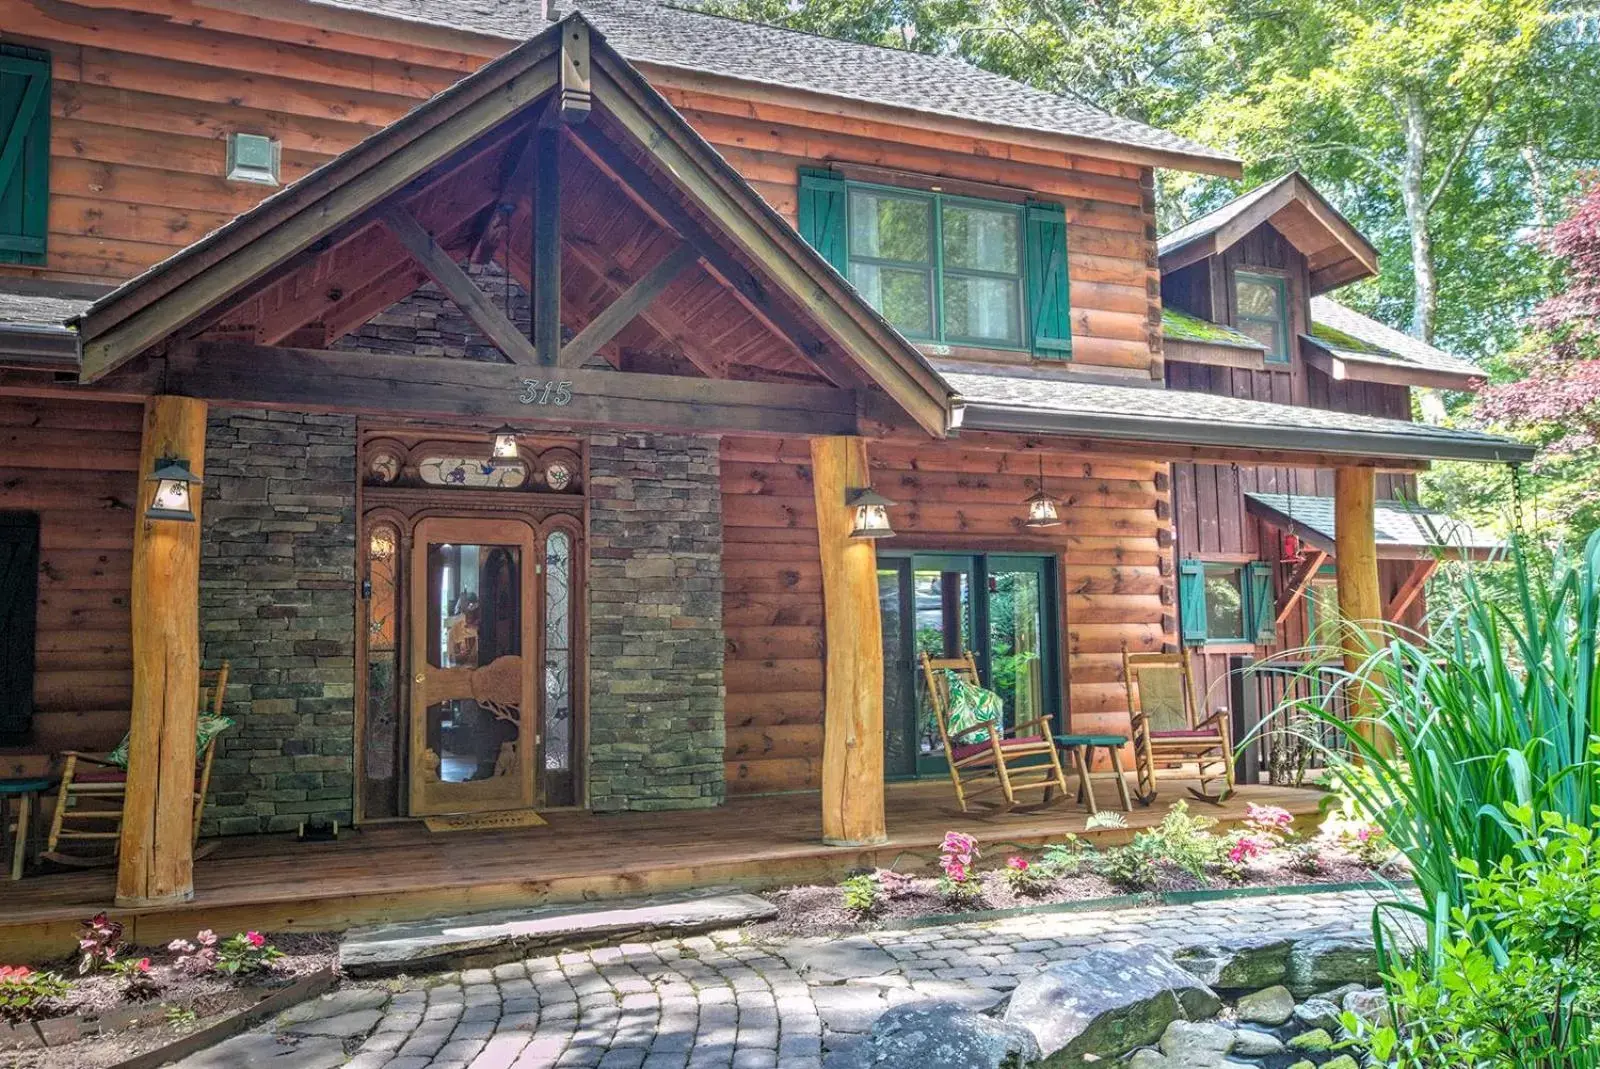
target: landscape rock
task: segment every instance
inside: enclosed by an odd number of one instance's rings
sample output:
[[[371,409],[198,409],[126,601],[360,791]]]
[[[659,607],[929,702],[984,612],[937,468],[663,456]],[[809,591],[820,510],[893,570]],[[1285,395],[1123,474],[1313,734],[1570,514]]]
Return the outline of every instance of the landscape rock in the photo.
[[[391,998],[388,992],[376,987],[347,987],[298,1004],[281,1013],[276,1020],[279,1025],[288,1025],[325,1018],[335,1017],[358,1011],[382,1009]]]
[[[1283,1041],[1271,1033],[1249,1028],[1241,1028],[1234,1031],[1234,1044],[1232,1053],[1247,1058],[1256,1058],[1267,1057],[1281,1053],[1285,1049]]]
[[[1167,1057],[1159,1051],[1148,1048],[1142,1048],[1134,1053],[1127,1062],[1128,1069],[1170,1069],[1171,1063]]]
[[[1390,1024],[1392,1019],[1387,994],[1382,988],[1353,991],[1345,995],[1342,1002],[1342,1008],[1371,1024],[1380,1027]]]
[[[1353,1056],[1346,1054],[1337,1057],[1327,1062],[1323,1063],[1322,1069],[1360,1069],[1360,1066]]]
[[[1293,1050],[1314,1053],[1325,1052],[1332,1047],[1334,1040],[1327,1030],[1321,1029],[1315,1029],[1293,1036],[1286,1045]]]
[[[1314,1063],[1307,1059],[1303,1059],[1288,1066],[1287,1069],[1317,1069]]]
[[[1337,1004],[1322,998],[1312,998],[1296,1006],[1293,1012],[1294,1019],[1308,1029],[1323,1028],[1331,1031],[1339,1026],[1340,1008]]]
[[[1172,957],[1175,962],[1202,982],[1215,989],[1225,991],[1255,990],[1284,982],[1288,958],[1293,945],[1292,940],[1281,936],[1243,934],[1214,942],[1193,945],[1179,949]]]
[[[1358,984],[1364,987],[1375,986],[1380,980],[1376,952],[1371,939],[1342,932],[1317,932],[1300,938],[1293,945],[1288,956],[1286,971],[1286,985],[1299,998],[1346,984]]]
[[[1213,991],[1159,952],[1145,946],[1123,951],[1095,950],[1076,960],[1054,964],[1024,979],[1015,989],[1005,1012],[1006,1021],[1027,1028],[1038,1041],[1049,1069],[1087,1064],[1086,1055],[1103,1061],[1156,1042],[1175,1019],[1202,1020],[1216,1015],[1222,1004]]]
[[[1294,999],[1287,988],[1280,985],[1247,994],[1238,1000],[1236,1011],[1240,1021],[1275,1026],[1288,1022],[1295,1010]]]
[[[1213,1022],[1192,1022],[1185,1020],[1177,1020],[1168,1025],[1160,1039],[1160,1048],[1163,1054],[1180,1065],[1211,1066],[1221,1062],[1234,1046],[1234,1034],[1231,1030]]]
[[[1028,1029],[976,1013],[950,1002],[916,1002],[890,1009],[877,1020],[868,1036],[856,1050],[858,1066],[888,1069],[999,1069],[1034,1065],[1040,1057],[1039,1045]]]

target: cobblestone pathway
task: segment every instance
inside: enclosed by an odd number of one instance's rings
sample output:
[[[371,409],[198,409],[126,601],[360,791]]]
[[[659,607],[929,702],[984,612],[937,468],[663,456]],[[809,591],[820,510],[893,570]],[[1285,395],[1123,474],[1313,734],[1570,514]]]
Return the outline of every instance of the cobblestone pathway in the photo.
[[[1070,959],[1095,948],[1151,944],[1170,949],[1239,931],[1291,933],[1328,924],[1365,932],[1375,898],[1365,891],[1223,901],[1110,912],[1035,914],[992,922],[874,933],[839,939],[753,941],[740,931],[558,955],[419,981],[395,994],[347,1066],[351,1069],[543,1069],[559,1065],[613,1069],[769,1069],[821,1069],[847,1063],[851,1047],[887,1007],[912,998],[951,998],[976,1007],[990,1006],[1027,974],[1048,963]],[[273,1065],[296,1065],[287,1050]]]

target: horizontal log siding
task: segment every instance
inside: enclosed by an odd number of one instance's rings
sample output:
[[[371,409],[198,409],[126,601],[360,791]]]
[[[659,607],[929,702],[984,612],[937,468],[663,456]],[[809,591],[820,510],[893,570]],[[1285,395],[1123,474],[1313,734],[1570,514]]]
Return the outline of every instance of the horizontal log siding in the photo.
[[[127,729],[131,699],[131,661],[129,595],[141,419],[139,405],[0,397],[0,511],[34,512],[40,516],[40,567],[37,622],[34,739],[25,749],[32,754],[71,748],[110,750]]]
[[[482,55],[374,40],[206,8],[184,0],[149,0],[134,11],[79,7],[72,16],[22,0],[0,0],[0,39],[48,50],[53,58],[51,211],[47,276],[91,281],[123,280],[172,254],[263,198],[270,188],[226,181],[224,139],[232,131],[268,134],[282,141],[283,178],[299,178],[485,62]],[[738,99],[701,87],[695,74],[656,71],[661,90],[783,216],[795,221],[798,168],[835,162],[863,164],[1002,186],[1065,204],[1069,228],[1075,363],[1114,367],[1139,376],[1160,371],[1151,171],[1139,166],[804,109],[765,93]],[[0,265],[0,273],[37,273]]]
[[[1120,645],[1153,650],[1175,640],[1170,551],[1160,546],[1157,533],[1168,505],[1162,464],[1061,453],[1045,455],[1048,486],[1064,500],[1062,528],[1029,536],[1019,528],[1023,500],[1035,490],[1038,453],[1013,449],[1003,440],[972,435],[950,444],[870,442],[875,487],[899,503],[891,512],[899,547],[1057,553],[1066,617],[1067,702],[1076,731],[1127,731],[1126,702],[1120,678]],[[822,596],[806,442],[726,438],[722,453],[726,639],[727,781],[730,794],[816,788],[822,742],[823,677]]]

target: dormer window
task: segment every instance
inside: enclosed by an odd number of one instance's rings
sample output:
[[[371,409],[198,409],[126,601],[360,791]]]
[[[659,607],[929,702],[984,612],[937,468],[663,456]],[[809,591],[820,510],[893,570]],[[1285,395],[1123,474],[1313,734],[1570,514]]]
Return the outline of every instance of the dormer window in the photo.
[[[1285,363],[1289,360],[1287,301],[1285,280],[1279,277],[1238,271],[1234,274],[1235,326],[1237,330],[1254,338],[1266,346],[1265,358],[1268,362]]]

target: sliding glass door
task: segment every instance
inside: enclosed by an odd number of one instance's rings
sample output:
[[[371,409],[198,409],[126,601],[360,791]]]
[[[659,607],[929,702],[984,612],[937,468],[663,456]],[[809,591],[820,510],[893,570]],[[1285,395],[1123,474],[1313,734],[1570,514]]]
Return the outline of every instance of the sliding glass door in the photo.
[[[879,586],[885,658],[885,773],[890,778],[907,778],[945,771],[944,754],[920,669],[919,654],[956,658],[971,650],[984,683],[1002,697],[1007,725],[1059,711],[1057,615],[1053,558],[1045,556],[925,553],[899,554],[890,551],[879,554]]]

